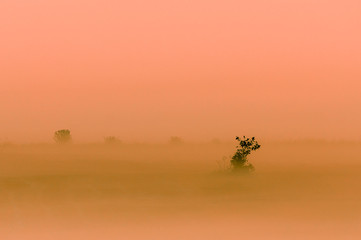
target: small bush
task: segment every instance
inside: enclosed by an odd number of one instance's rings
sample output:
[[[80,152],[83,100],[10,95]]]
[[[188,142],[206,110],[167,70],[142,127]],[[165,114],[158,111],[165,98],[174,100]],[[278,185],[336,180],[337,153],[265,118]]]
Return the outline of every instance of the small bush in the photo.
[[[179,137],[175,136],[172,136],[169,141],[170,144],[175,145],[179,145],[183,143],[183,139]]]
[[[237,149],[235,154],[232,157],[230,161],[230,167],[232,171],[243,172],[251,172],[255,170],[254,166],[250,163],[249,163],[247,158],[252,153],[250,152],[258,150],[261,147],[255,139],[255,137],[250,138],[246,138],[244,135],[242,139],[237,136],[235,140],[239,142],[239,145],[237,145]]]
[[[110,145],[114,145],[122,143],[120,142],[122,141],[118,138],[114,136],[108,136],[104,138],[104,140],[105,144]]]
[[[223,142],[219,139],[217,138],[213,138],[215,139],[212,139],[210,143],[216,145],[218,145],[222,143]]]
[[[72,139],[72,137],[70,133],[70,130],[66,129],[61,129],[63,130],[59,130],[54,133],[54,137],[53,138],[56,143],[63,144],[70,143]]]

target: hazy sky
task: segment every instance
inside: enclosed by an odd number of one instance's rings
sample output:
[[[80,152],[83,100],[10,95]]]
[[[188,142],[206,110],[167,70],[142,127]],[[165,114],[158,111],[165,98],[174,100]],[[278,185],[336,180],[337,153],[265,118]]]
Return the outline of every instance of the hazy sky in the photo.
[[[127,141],[161,141],[175,135],[191,140],[208,140],[212,138],[231,139],[238,134],[245,134],[268,138],[306,138],[361,139],[361,0],[247,0],[225,0],[219,1],[205,0],[179,1],[163,0],[133,0],[129,1],[109,0],[1,0],[0,7],[0,141],[50,141],[54,131],[63,128],[70,128],[75,139],[81,141],[101,140],[104,136],[115,135]]]

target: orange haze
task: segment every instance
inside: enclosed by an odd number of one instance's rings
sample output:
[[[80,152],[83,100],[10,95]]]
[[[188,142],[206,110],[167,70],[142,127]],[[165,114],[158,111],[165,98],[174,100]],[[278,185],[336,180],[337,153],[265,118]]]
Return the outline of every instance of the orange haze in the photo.
[[[213,1],[197,0],[192,1],[140,0],[125,1],[107,0],[54,0],[2,0],[0,6],[0,141],[50,141],[53,131],[62,128],[70,128],[77,141],[96,141],[108,135],[115,135],[126,141],[163,141],[173,135],[196,141],[214,138],[230,139],[237,134],[250,134],[267,138],[304,138],[359,139],[361,135],[361,66],[361,2],[357,0],[333,1],[327,0],[271,0],[240,1],[236,0]]]

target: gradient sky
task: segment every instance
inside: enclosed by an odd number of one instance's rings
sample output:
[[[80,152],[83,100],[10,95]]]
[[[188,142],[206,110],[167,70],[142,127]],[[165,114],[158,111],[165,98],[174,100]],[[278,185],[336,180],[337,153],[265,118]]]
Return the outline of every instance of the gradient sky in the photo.
[[[334,139],[361,139],[361,2],[357,0],[253,0],[246,1],[236,0],[208,1],[134,0],[130,1],[104,0],[1,0],[0,8],[0,141],[50,141],[55,130],[63,128],[71,129],[74,139],[81,141],[97,141],[108,135],[115,135],[126,141],[164,141],[173,135],[196,141],[217,138],[228,140],[239,134],[246,134],[271,139],[319,138]]]

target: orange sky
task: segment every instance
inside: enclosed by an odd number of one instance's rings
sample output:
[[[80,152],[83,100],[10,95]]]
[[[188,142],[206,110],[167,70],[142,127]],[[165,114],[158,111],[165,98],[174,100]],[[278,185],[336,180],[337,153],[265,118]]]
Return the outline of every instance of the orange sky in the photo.
[[[292,138],[361,139],[361,2],[357,0],[334,1],[330,0],[258,0],[246,1],[234,0],[212,1],[199,0],[185,1],[155,0],[151,1],[139,0],[125,1],[107,0],[1,0],[0,8],[0,141],[50,141],[54,131],[61,128],[68,128],[72,130],[74,138],[79,141],[97,141],[108,135],[115,135],[126,141],[160,141],[168,139],[170,135],[177,135],[189,140],[208,140],[212,138],[232,139],[234,135],[247,134],[267,138]]]

